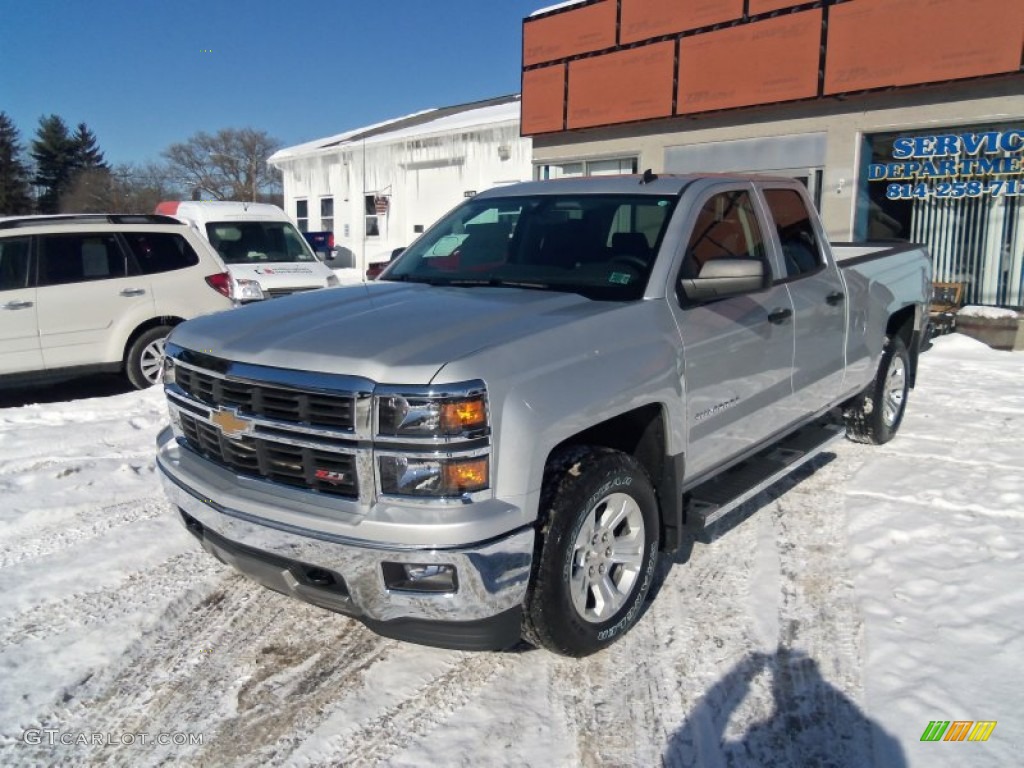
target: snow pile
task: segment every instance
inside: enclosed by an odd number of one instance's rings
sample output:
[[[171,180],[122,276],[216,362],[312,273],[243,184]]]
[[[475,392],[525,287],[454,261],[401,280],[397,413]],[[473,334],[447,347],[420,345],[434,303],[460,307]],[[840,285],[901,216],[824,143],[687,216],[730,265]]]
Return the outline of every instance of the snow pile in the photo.
[[[1020,712],[1024,635],[1024,354],[997,352],[967,336],[941,337],[925,355],[900,436],[882,448],[844,443],[756,499],[710,543],[696,544],[688,561],[666,562],[657,594],[635,630],[609,649],[585,660],[568,660],[535,650],[472,654],[429,649],[380,638],[355,622],[261,589],[199,550],[164,500],[154,471],[153,440],[166,417],[160,390],[0,410],[0,765],[480,765],[563,766],[737,765],[942,766],[1017,764],[1024,742]],[[932,720],[998,720],[985,743],[920,742]]]
[[[958,310],[957,316],[962,318],[965,317],[991,319],[998,319],[1017,318],[1021,315],[1016,311],[1011,309],[987,306],[973,305],[969,305]]]

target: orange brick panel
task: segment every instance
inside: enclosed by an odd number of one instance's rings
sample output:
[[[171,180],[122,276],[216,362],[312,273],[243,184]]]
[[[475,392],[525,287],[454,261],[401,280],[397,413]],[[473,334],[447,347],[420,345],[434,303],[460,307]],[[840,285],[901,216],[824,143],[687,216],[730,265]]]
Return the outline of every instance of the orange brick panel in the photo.
[[[565,73],[565,64],[557,65],[530,70],[523,73],[521,112],[521,133],[526,136],[543,133],[560,131],[564,129],[563,118]]]
[[[821,10],[811,10],[685,38],[680,44],[677,114],[686,114],[751,105],[773,103],[817,96],[822,14]]]
[[[855,0],[830,8],[824,93],[831,94],[881,87],[908,85],[1018,71],[1024,46],[1024,2],[1017,0]]]
[[[752,16],[777,10],[785,9],[800,4],[800,0],[749,0],[749,14]]]
[[[569,86],[568,125],[570,129],[627,122],[671,115],[674,56],[674,43],[669,41],[576,61],[569,63]]]
[[[722,23],[739,19],[743,14],[743,0],[622,0],[620,42],[625,44],[655,37]]]
[[[604,0],[596,4],[579,7],[547,17],[525,20],[523,26],[523,65],[528,66],[611,47],[616,44],[616,0]]]

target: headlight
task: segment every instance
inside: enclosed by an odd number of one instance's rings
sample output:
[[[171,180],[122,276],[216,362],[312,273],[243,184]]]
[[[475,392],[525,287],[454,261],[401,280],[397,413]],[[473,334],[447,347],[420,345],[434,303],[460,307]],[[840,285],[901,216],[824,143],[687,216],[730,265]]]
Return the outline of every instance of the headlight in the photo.
[[[448,398],[444,399],[427,396],[395,395],[383,396],[378,399],[378,435],[401,437],[470,437],[487,434],[487,403],[485,394],[476,394],[470,397]]]
[[[326,279],[326,287],[335,287],[339,286],[340,282],[337,276],[331,273]]]
[[[464,459],[419,458],[406,456],[381,456],[379,460],[381,492],[385,494],[426,497],[458,497],[465,493],[472,493],[489,488],[489,460],[487,456]]]
[[[239,301],[261,300],[265,298],[260,285],[256,280],[238,279],[236,282],[234,298]]]

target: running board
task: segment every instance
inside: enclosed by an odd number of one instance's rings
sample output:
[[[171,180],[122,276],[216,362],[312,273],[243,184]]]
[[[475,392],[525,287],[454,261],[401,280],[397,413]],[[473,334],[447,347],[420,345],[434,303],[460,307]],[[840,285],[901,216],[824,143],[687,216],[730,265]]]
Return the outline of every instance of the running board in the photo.
[[[689,493],[689,503],[686,508],[687,520],[697,529],[705,529],[822,452],[830,445],[845,436],[845,427],[830,421],[813,423],[796,431],[779,442],[735,466],[693,488]]]

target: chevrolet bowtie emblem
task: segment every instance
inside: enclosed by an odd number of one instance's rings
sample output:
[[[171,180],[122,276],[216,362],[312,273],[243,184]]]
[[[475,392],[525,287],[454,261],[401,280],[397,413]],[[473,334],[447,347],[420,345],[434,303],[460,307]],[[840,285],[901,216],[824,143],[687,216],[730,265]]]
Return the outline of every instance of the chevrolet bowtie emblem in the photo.
[[[220,409],[211,413],[210,419],[212,423],[216,425],[227,438],[235,438],[243,435],[251,431],[252,425],[251,421],[238,417],[233,411],[229,410]]]

